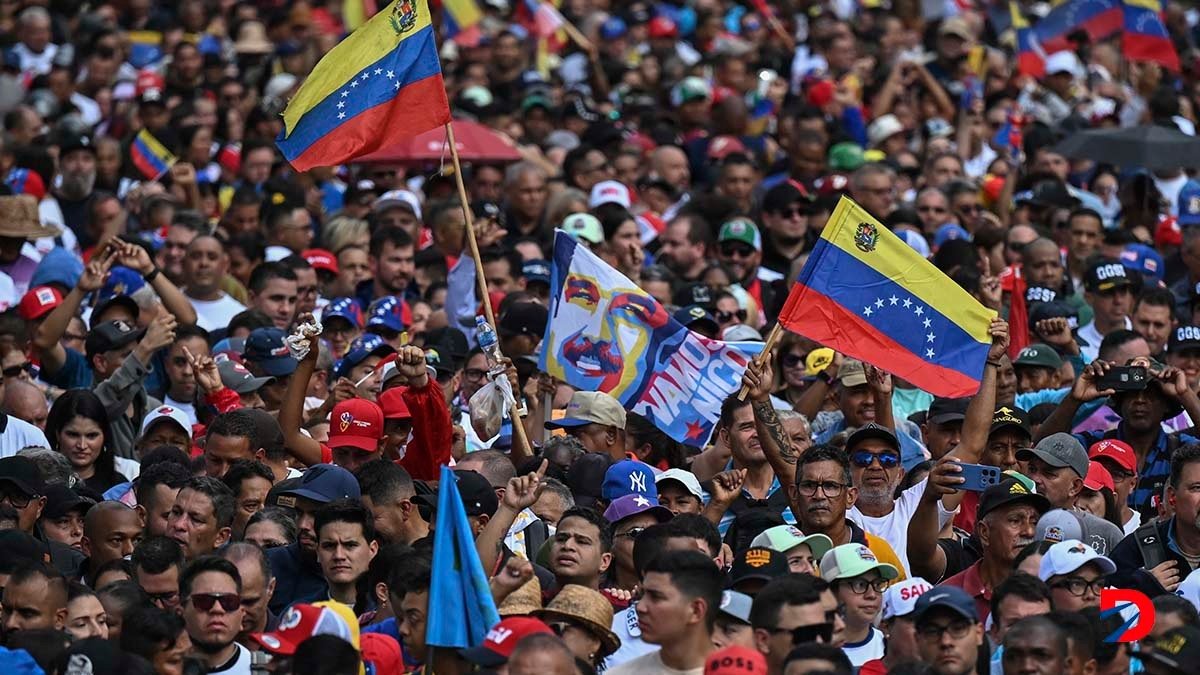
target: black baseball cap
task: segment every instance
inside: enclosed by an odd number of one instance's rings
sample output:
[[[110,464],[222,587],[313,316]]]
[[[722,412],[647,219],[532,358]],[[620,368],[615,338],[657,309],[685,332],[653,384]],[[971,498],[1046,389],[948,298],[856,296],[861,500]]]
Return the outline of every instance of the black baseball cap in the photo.
[[[112,320],[92,327],[85,340],[85,348],[86,356],[90,359],[94,355],[120,349],[134,342],[140,340],[145,331],[123,320]]]
[[[358,499],[361,495],[357,479],[346,469],[333,464],[316,464],[309,468],[296,486],[288,490],[284,495],[303,498],[323,504],[340,499],[351,498]]]
[[[528,335],[540,338],[545,332],[548,320],[548,311],[546,307],[538,303],[532,302],[517,302],[508,308],[497,320],[497,331],[500,336],[509,337]]]
[[[719,325],[713,316],[703,305],[691,305],[677,310],[674,315],[675,320],[689,329],[715,334],[720,330]]]
[[[597,453],[586,453],[575,460],[567,470],[565,482],[575,496],[576,503],[582,506],[593,506],[602,495],[602,485],[608,469],[612,462],[608,456]]]
[[[95,502],[81,495],[64,484],[56,483],[45,486],[46,503],[42,513],[42,517],[53,520],[62,517],[75,510],[85,513]]]
[[[711,288],[706,284],[697,283],[684,286],[675,291],[672,297],[672,302],[677,306],[684,307],[692,305],[699,305],[711,310],[714,303]]]
[[[802,202],[810,205],[814,200],[813,196],[803,189],[800,184],[789,181],[785,181],[773,187],[764,194],[762,204],[762,211],[768,213],[776,213],[797,202]]]
[[[731,586],[735,586],[745,581],[756,580],[770,581],[778,577],[784,576],[789,573],[787,562],[783,554],[766,547],[750,547],[743,551],[736,559],[732,566],[730,576]]]
[[[953,398],[935,397],[930,405],[926,421],[931,424],[944,424],[964,421],[970,398]]]
[[[980,521],[991,512],[1002,507],[1017,503],[1026,503],[1032,505],[1041,515],[1050,509],[1050,504],[1046,497],[1031,491],[1021,481],[1006,478],[998,484],[990,486],[983,491],[979,499],[976,514],[976,522]]]
[[[459,495],[468,516],[485,515],[493,516],[498,508],[498,500],[494,489],[487,479],[477,472],[469,470],[455,470]],[[428,505],[432,511],[436,511],[439,499],[438,493],[432,492],[428,494],[419,494],[413,497],[415,503]]]
[[[24,495],[32,497],[46,494],[46,485],[40,471],[35,463],[27,457],[19,456],[11,456],[0,460],[0,483],[7,483],[22,491]]]
[[[1029,418],[1029,413],[1023,409],[1015,406],[1003,406],[995,410],[989,432],[989,436],[1005,428],[1015,428],[1021,430],[1027,437],[1032,438],[1032,430]]]
[[[1194,626],[1186,625],[1169,629],[1155,641],[1150,649],[1144,649],[1139,652],[1139,658],[1150,660],[1167,667],[1180,674],[1191,672],[1200,658],[1200,629]]]
[[[1109,259],[1103,259],[1095,262],[1087,269],[1084,278],[1085,289],[1090,292],[1104,292],[1122,286],[1141,286],[1140,274],[1125,267],[1120,261]]]
[[[1191,324],[1178,326],[1171,334],[1168,343],[1168,351],[1172,353],[1177,353],[1184,350],[1193,349],[1200,349],[1200,327]]]
[[[49,549],[47,544],[18,529],[0,530],[0,566],[9,566],[23,564],[27,564],[32,561],[39,561],[45,563],[50,563]]]
[[[849,436],[846,442],[845,447],[848,452],[853,450],[860,443],[869,439],[876,439],[881,440],[897,450],[901,449],[896,435],[889,428],[870,422],[860,427]]]

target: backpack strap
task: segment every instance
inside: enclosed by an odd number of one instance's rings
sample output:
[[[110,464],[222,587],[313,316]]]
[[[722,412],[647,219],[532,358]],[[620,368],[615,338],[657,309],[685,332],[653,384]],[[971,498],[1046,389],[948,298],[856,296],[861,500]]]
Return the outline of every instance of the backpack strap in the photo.
[[[1143,559],[1143,568],[1147,570],[1154,568],[1168,558],[1165,544],[1162,540],[1155,521],[1151,520],[1140,525],[1134,532],[1134,536]]]

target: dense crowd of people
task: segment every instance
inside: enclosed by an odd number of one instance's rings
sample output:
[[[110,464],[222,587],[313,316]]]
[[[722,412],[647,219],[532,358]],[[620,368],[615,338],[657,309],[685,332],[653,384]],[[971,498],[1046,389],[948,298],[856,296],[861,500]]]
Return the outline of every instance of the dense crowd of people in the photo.
[[[0,2],[0,587],[0,664],[13,673],[281,673],[333,675],[491,672],[524,675],[1172,674],[1191,672],[1200,648],[1200,185],[1184,167],[1085,160],[1062,144],[1085,130],[1157,126],[1190,143],[1200,114],[1200,12],[1167,2],[1162,17],[1183,72],[1124,56],[1121,40],[1071,33],[1036,77],[1018,68],[1018,29],[1063,3],[879,0],[561,2],[558,9],[580,34],[547,33],[538,2],[446,0],[431,7],[453,116],[478,123],[516,159],[470,155],[458,177],[448,161],[367,161],[297,173],[276,148],[284,108],[322,56],[380,5],[358,2]],[[684,444],[604,391],[577,390],[547,375],[542,343],[559,299],[553,239],[571,236],[692,331],[719,341],[764,341],[839,200],[849,197],[995,315],[978,391],[968,398],[939,398],[890,373],[884,354],[858,360],[790,332],[746,368],[743,393],[722,404],[713,437]],[[479,644],[449,648],[444,606],[431,622],[430,592],[455,566],[434,554],[448,465],[500,620]],[[627,324],[604,321],[575,353],[574,366],[608,373],[641,347]],[[1109,588],[1122,590],[1121,613],[1099,610]],[[475,320],[494,312],[496,349]],[[504,382],[515,392],[517,407],[496,403]]]

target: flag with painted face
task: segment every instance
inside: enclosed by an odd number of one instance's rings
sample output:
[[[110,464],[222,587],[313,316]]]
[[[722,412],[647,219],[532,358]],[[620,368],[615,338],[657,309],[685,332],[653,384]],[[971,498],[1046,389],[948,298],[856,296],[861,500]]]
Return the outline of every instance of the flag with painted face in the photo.
[[[682,325],[654,298],[563,231],[557,231],[552,262],[550,315],[542,347],[540,369],[579,390],[605,392],[617,399],[626,409],[644,416],[677,441],[702,448],[709,441],[720,414],[721,405],[728,396],[738,391],[746,365],[763,348],[761,342],[724,342],[703,337]]]

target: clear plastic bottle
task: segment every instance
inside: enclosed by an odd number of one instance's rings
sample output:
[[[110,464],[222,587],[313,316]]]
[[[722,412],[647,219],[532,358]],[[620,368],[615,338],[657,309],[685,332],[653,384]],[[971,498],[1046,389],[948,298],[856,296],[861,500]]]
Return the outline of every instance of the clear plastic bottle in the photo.
[[[500,360],[502,356],[497,334],[493,327],[488,323],[485,317],[481,316],[476,316],[476,334],[478,345],[487,357],[489,364],[489,369],[495,371],[500,365]]]

